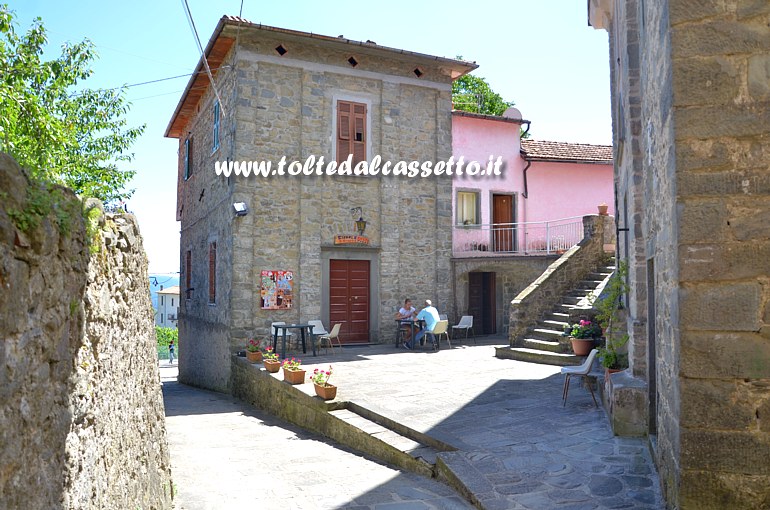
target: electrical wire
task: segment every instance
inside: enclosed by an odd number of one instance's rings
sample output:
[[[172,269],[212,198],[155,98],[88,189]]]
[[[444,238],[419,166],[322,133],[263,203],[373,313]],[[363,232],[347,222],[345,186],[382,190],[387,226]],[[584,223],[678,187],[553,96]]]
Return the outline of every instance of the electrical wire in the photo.
[[[183,5],[188,21],[193,33],[195,41],[199,49],[202,61],[209,77],[212,88],[219,104],[222,116],[226,116],[225,110],[221,100],[221,98],[215,83],[202,45],[196,28],[194,22],[187,0],[182,0]]]

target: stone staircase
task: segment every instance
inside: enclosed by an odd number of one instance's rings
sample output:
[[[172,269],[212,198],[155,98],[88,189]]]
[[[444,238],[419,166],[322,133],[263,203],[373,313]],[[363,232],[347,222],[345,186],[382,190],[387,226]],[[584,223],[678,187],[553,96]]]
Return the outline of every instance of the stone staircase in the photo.
[[[570,317],[580,313],[580,310],[587,310],[591,308],[594,297],[600,295],[615,269],[614,257],[608,265],[600,267],[590,274],[571,291],[561,298],[554,308],[537,322],[536,326],[528,331],[524,338],[519,341],[517,347],[509,347],[497,348],[496,357],[529,362],[562,366],[581,364],[584,357],[575,356],[572,352],[571,346],[568,338],[563,336],[563,329],[570,321]]]

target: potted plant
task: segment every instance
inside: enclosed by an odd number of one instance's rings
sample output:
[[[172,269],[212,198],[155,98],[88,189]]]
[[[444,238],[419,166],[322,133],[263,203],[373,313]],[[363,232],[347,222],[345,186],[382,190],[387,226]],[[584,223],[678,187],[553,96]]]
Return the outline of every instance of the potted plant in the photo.
[[[272,347],[267,347],[265,352],[263,356],[263,363],[266,370],[271,373],[277,373],[281,366],[281,363],[279,359],[277,354],[275,354]]]
[[[249,341],[246,348],[246,355],[249,362],[254,363],[258,363],[262,361],[263,356],[260,347],[259,343],[252,338]]]
[[[628,367],[628,355],[619,351],[628,341],[630,336],[626,333],[620,334],[618,327],[621,323],[620,312],[623,308],[622,297],[627,293],[628,289],[626,284],[627,264],[621,260],[616,271],[609,280],[601,296],[594,306],[597,310],[596,319],[604,329],[605,335],[605,345],[599,348],[599,359],[608,372],[614,372],[622,370]]]
[[[316,395],[320,397],[324,400],[330,400],[336,398],[337,387],[328,383],[333,371],[332,367],[331,365],[327,371],[315,369],[310,379],[314,384]]]
[[[577,323],[565,326],[563,335],[570,338],[574,354],[578,356],[587,356],[593,347],[597,337],[601,336],[601,329],[599,325],[589,320],[582,319]]]
[[[291,359],[284,359],[283,364],[283,371],[284,381],[288,382],[291,384],[301,384],[304,382],[305,370],[301,368],[301,360],[292,357]]]
[[[608,206],[606,203],[602,203],[597,206],[597,207],[599,215],[605,216],[608,215]]]

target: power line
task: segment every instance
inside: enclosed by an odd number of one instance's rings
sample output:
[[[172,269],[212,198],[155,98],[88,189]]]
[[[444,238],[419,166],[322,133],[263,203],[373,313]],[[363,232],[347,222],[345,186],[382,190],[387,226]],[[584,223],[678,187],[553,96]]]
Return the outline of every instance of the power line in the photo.
[[[219,107],[222,113],[222,117],[226,115],[218,90],[215,83],[203,48],[196,28],[194,22],[187,0],[182,0],[183,5],[188,21],[193,33],[195,41],[199,49],[204,66],[209,77],[212,88],[219,104]]]
[[[157,83],[190,76],[207,72],[205,71],[198,71],[185,74],[169,77],[162,78],[148,81],[125,85],[104,89],[95,89],[97,90],[106,92],[116,90],[135,87],[140,86]],[[213,69],[216,70],[229,68],[230,66],[226,65]],[[77,92],[72,94],[74,96],[81,95],[86,92]]]

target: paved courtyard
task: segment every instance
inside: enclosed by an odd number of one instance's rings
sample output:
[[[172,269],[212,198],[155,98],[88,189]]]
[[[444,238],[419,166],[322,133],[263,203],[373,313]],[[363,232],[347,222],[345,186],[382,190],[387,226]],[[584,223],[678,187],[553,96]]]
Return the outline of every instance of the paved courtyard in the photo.
[[[604,410],[595,408],[587,390],[574,380],[566,407],[561,407],[562,378],[557,367],[494,358],[494,345],[500,345],[500,340],[481,340],[478,345],[459,345],[437,352],[396,350],[393,346],[349,347],[316,358],[303,354],[303,364],[308,368],[334,366],[333,382],[339,386],[338,396],[455,446],[459,451],[439,454],[486,509],[663,509],[656,473],[644,440],[613,437]],[[164,382],[174,477],[179,486],[178,508],[237,508],[240,503],[253,508],[467,508],[471,507],[441,483],[388,468],[236,403],[225,396],[188,388],[169,380]],[[219,491],[212,504],[194,506],[203,496],[200,492]],[[286,461],[285,450],[301,461],[293,465]],[[250,495],[240,485],[244,478],[251,481]]]

